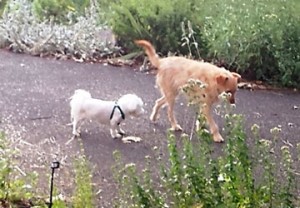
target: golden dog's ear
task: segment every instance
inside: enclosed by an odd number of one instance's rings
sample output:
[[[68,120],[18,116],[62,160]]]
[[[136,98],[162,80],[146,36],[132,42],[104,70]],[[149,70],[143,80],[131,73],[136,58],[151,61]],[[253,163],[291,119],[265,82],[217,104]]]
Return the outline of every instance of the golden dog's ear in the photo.
[[[218,75],[216,78],[217,83],[222,85],[226,83],[225,82],[229,80],[229,77],[228,77],[224,75]]]
[[[233,72],[230,73],[234,76],[232,77],[234,77],[238,79],[239,81],[241,79],[241,75],[237,73]]]

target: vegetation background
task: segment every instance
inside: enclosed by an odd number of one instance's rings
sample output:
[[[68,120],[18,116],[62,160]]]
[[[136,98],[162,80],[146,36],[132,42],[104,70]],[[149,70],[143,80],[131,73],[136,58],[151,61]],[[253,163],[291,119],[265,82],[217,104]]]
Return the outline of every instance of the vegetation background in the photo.
[[[0,37],[2,47],[10,46],[16,50],[37,54],[48,52],[76,55],[77,58],[88,58],[93,57],[98,59],[109,56],[120,56],[138,49],[133,44],[134,39],[146,39],[152,42],[161,55],[178,54],[210,61],[242,74],[246,79],[259,80],[278,86],[299,88],[300,78],[300,34],[299,17],[300,2],[296,0],[225,0],[221,2],[217,0],[168,0],[164,1],[154,0],[60,0],[2,0],[0,4],[0,14],[2,14]],[[97,37],[103,34],[99,31],[104,29],[112,30],[115,37],[97,42]],[[24,18],[34,28],[38,28],[33,31],[21,29],[25,23]],[[70,30],[68,35],[61,33],[53,32],[54,29],[59,31],[58,27]],[[16,14],[26,9],[26,15],[16,19]],[[40,41],[41,34],[49,34],[53,34],[45,37],[46,41]],[[13,14],[16,20],[12,21]],[[68,39],[73,39],[72,44]],[[117,42],[119,47],[114,47]],[[76,37],[70,37],[72,33]]]
[[[230,69],[240,72],[248,78],[261,80],[290,87],[299,87],[300,71],[299,64],[300,40],[299,17],[298,13],[300,2],[296,0],[226,0],[222,1],[214,0],[185,1],[179,0],[173,1],[143,0],[139,1],[131,0],[120,0],[113,3],[110,21],[114,31],[125,46],[132,47],[132,39],[143,38],[148,39],[156,45],[157,50],[165,55],[169,52],[186,55],[213,61]],[[195,52],[199,48],[201,57]],[[189,45],[192,50],[188,50]]]
[[[0,46],[16,52],[21,52],[39,56],[50,55],[75,59],[77,61],[93,61],[120,56],[138,50],[132,41],[136,39],[147,39],[153,43],[162,56],[173,54],[182,55],[197,59],[202,59],[241,73],[243,77],[285,87],[300,88],[300,4],[298,0],[136,0],[0,0]],[[121,163],[121,156],[116,155],[116,179],[120,185],[120,197],[116,202],[116,207],[174,207],[298,207],[297,195],[299,177],[295,174],[294,163],[287,146],[282,148],[282,161],[278,163],[268,154],[274,144],[260,138],[258,133],[259,127],[253,127],[253,133],[257,136],[256,151],[250,152],[245,144],[245,134],[243,129],[242,118],[237,115],[228,114],[228,133],[231,137],[226,148],[225,158],[212,159],[209,139],[204,128],[197,133],[202,142],[200,146],[191,146],[190,142],[185,142],[180,148],[174,142],[173,135],[168,135],[169,143],[169,157],[166,165],[161,163],[161,186],[156,190],[157,184],[146,167],[140,179],[135,172],[134,165],[130,166]],[[23,187],[25,179],[13,180],[12,152],[8,151],[9,147],[5,135],[1,133],[0,160],[1,171],[0,202],[6,206],[19,200],[32,199],[34,194]],[[81,156],[75,163],[76,189],[72,203],[73,207],[93,207],[93,191],[88,162]],[[253,174],[259,170],[263,176],[261,181],[255,181]],[[257,164],[253,164],[254,152],[263,159]],[[69,207],[64,202],[57,200],[55,207]],[[137,175],[129,179],[126,174]],[[281,177],[288,179],[281,184]],[[81,182],[88,177],[89,181],[85,183]],[[282,175],[276,176],[280,168]],[[38,176],[32,176],[31,181]]]

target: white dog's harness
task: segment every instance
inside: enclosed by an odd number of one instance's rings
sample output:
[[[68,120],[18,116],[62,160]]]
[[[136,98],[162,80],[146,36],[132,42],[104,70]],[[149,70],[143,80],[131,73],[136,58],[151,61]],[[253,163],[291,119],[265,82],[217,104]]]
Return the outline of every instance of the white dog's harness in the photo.
[[[121,117],[124,121],[125,119],[125,115],[121,108],[120,107],[116,102],[115,105],[113,108],[112,112],[110,116],[110,120],[113,118],[116,107],[120,112],[121,114]]]

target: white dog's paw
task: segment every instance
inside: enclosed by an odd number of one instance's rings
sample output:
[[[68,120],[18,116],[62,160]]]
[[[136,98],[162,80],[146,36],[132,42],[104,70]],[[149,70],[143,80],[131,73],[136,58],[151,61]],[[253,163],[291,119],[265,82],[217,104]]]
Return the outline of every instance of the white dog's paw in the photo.
[[[118,139],[122,138],[122,135],[118,133],[117,134],[111,135],[113,139]]]
[[[80,136],[80,132],[76,131],[74,132],[73,130],[72,134],[76,137],[79,137]]]
[[[118,133],[123,136],[124,135],[126,134],[124,130],[120,129],[119,128]]]
[[[122,138],[122,135],[115,130],[111,130],[113,129],[110,130],[111,136],[113,139],[117,139]]]

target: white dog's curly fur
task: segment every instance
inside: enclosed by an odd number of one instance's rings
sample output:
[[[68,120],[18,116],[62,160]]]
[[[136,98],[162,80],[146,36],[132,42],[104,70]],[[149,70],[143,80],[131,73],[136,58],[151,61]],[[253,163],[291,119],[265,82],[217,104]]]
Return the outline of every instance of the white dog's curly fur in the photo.
[[[71,109],[71,120],[73,127],[73,132],[72,132],[74,136],[79,136],[80,133],[77,129],[79,122],[85,119],[89,119],[94,120],[102,124],[110,125],[110,131],[112,138],[119,138],[126,133],[118,126],[123,120],[129,116],[139,117],[144,111],[143,106],[143,102],[141,98],[134,94],[127,94],[121,97],[117,102],[113,101],[106,101],[98,99],[92,98],[90,93],[82,89],[77,89],[71,99],[70,103]]]

